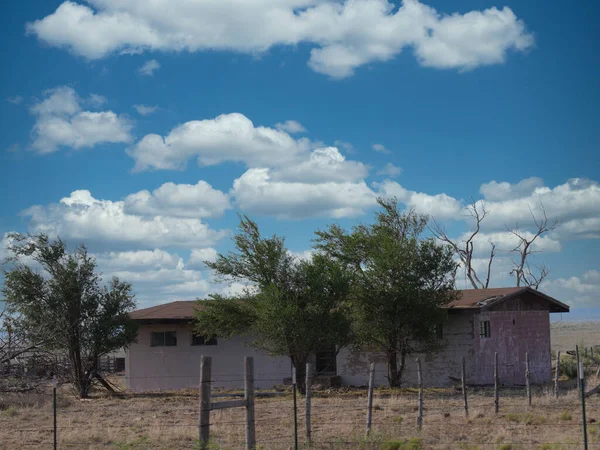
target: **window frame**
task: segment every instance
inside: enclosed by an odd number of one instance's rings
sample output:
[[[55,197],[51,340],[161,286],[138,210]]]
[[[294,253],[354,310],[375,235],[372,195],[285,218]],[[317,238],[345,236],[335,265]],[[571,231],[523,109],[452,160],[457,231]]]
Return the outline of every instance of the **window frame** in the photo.
[[[479,337],[484,339],[488,339],[491,338],[491,326],[489,318],[488,320],[483,320],[479,322]]]
[[[178,345],[177,340],[177,330],[166,330],[164,331],[151,331],[150,342],[150,347],[175,347]],[[162,341],[155,340],[155,336],[162,335]],[[167,337],[168,334],[172,335],[173,340],[168,340]]]
[[[214,337],[208,338],[208,337],[204,335],[200,335],[193,332],[191,334],[190,342],[190,346],[216,346],[218,345],[218,341],[216,337]],[[202,343],[195,343],[195,339],[202,339]]]

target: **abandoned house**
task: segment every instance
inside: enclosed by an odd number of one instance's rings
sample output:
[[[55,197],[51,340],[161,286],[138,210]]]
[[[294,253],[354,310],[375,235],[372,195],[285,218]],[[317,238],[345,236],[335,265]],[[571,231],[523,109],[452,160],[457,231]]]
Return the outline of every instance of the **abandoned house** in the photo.
[[[448,318],[440,332],[440,337],[446,344],[442,351],[426,355],[411,355],[407,360],[403,381],[409,385],[416,382],[415,357],[419,356],[422,360],[424,384],[431,386],[445,386],[460,378],[462,357],[465,357],[467,383],[474,385],[493,384],[494,356],[498,352],[500,382],[505,385],[523,384],[525,375],[525,356],[528,352],[532,383],[549,382],[551,375],[550,313],[569,313],[569,306],[529,287],[513,288],[474,289],[459,291],[459,298],[447,306]],[[127,388],[136,391],[171,390],[198,386],[200,355],[213,356],[212,380],[215,387],[242,387],[244,356],[254,356],[256,388],[266,388],[282,383],[291,376],[291,361],[286,357],[274,357],[249,346],[250,337],[238,336],[231,339],[211,339],[194,335],[192,323],[195,308],[201,308],[196,301],[177,301],[134,311],[130,316],[140,324],[137,341],[127,350],[126,365]],[[320,376],[330,377],[345,385],[361,386],[367,384],[369,362],[376,362],[375,382],[379,385],[386,385],[387,366],[383,355],[369,352],[356,352],[343,348],[338,351],[325,352],[315,355],[315,367]]]

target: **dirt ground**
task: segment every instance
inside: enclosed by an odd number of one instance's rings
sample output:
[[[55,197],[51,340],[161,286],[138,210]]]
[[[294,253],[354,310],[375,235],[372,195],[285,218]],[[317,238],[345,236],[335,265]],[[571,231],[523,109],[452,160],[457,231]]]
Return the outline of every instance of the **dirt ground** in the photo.
[[[535,388],[532,407],[528,407],[524,389],[506,389],[501,392],[499,415],[494,413],[493,394],[491,390],[469,390],[469,418],[465,417],[461,394],[455,390],[426,390],[424,400],[425,409],[423,430],[419,433],[416,427],[417,396],[414,389],[397,390],[380,389],[375,392],[372,434],[365,438],[366,391],[361,389],[315,392],[312,404],[313,448],[318,449],[502,449],[559,449],[582,448],[581,407],[573,382],[563,381],[563,395],[557,400],[546,388]],[[198,427],[198,400],[197,391],[113,397],[100,394],[88,401],[79,401],[64,387],[58,392],[58,449],[118,449],[122,450],[191,449],[197,445]],[[41,394],[0,395],[0,450],[52,448],[52,398],[47,391]],[[293,411],[291,394],[287,391],[282,397],[258,398],[256,404],[256,433],[259,449],[293,449]],[[210,449],[244,449],[244,408],[211,411],[211,434],[215,444]],[[588,433],[592,449],[600,449],[600,394],[587,400]],[[298,407],[300,448],[305,448],[304,401],[299,397]]]

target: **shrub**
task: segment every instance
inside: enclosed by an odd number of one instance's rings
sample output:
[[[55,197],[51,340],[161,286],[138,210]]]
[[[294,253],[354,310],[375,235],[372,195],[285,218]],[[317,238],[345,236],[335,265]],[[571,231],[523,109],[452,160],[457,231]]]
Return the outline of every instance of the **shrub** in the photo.
[[[384,450],[424,450],[423,442],[421,438],[413,438],[407,441],[403,440],[402,441],[396,440],[387,441],[382,444],[381,449]]]

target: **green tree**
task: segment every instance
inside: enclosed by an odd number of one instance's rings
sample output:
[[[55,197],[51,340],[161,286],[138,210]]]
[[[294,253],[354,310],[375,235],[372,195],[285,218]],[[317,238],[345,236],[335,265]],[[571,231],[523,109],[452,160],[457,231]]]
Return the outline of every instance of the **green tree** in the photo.
[[[454,280],[457,264],[453,261],[451,249],[422,236],[429,217],[410,211],[403,213],[399,211],[397,200],[377,199],[382,209],[377,213],[375,222],[370,225],[357,225],[349,233],[337,225],[331,225],[326,231],[316,231],[316,248],[325,254],[342,263],[354,274],[352,287],[353,321],[357,339],[355,343],[357,348],[381,351],[386,355],[388,367],[388,379],[391,386],[398,387],[401,383],[407,355],[414,353],[431,353],[443,347],[437,333],[447,314],[442,307],[455,299]]]
[[[283,238],[276,236],[265,238],[261,236],[256,223],[246,217],[241,217],[238,234],[233,238],[236,250],[225,255],[220,254],[215,262],[206,262],[207,266],[215,271],[218,279],[243,281],[250,284],[243,294],[233,297],[212,294],[209,300],[200,301],[201,307],[196,316],[196,331],[204,335],[229,338],[238,334],[251,336],[250,344],[271,354],[289,357],[297,372],[298,383],[302,389],[306,364],[311,356],[320,351],[327,351],[347,345],[351,339],[351,326],[347,301],[350,286],[349,273],[342,265],[325,255],[313,255],[311,260],[305,261],[294,258],[285,247]]]
[[[3,271],[5,280],[2,290],[11,316],[12,326],[19,329],[32,342],[40,342],[44,349],[53,353],[66,355],[70,363],[71,380],[80,397],[88,396],[94,377],[100,378],[97,372],[98,357],[127,346],[134,341],[137,335],[137,327],[127,314],[135,308],[135,301],[130,284],[113,278],[107,287],[102,285],[100,276],[96,271],[96,260],[89,255],[85,246],[81,245],[71,253],[67,252],[66,245],[60,238],[53,240],[42,234],[31,236],[13,234],[8,237],[11,243],[8,249],[12,255]]]

